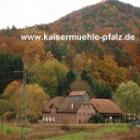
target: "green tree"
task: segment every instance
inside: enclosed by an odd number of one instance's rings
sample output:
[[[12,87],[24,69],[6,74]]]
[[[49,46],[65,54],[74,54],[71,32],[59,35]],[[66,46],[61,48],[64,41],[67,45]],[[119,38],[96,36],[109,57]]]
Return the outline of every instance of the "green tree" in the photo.
[[[47,46],[47,51],[51,51],[55,58],[57,58],[59,60],[63,59],[62,58],[67,56],[68,54],[68,53],[67,44],[66,46],[64,42],[64,44],[60,43],[62,44],[56,44],[56,42],[51,43],[53,42],[49,42],[49,44]]]
[[[71,84],[76,78],[77,77],[75,72],[72,70],[70,70],[67,74],[66,79],[65,86],[66,84],[66,89],[69,90],[70,90],[70,86]]]
[[[65,88],[65,84],[64,84],[66,80],[68,71],[68,68],[66,66],[55,59],[50,59],[52,60],[49,60],[44,63],[37,66],[36,67],[33,71],[34,77],[33,75],[32,82],[36,82],[40,84],[40,85],[44,87],[45,91],[47,91],[48,94],[52,97],[56,96],[65,95],[66,90]]]
[[[122,109],[128,113],[138,113],[136,114],[140,113],[140,105],[139,107],[140,99],[140,88],[135,82],[131,81],[128,81],[130,82],[120,84],[118,88],[115,93],[114,98],[115,101],[120,105]]]
[[[17,73],[14,71],[22,71],[23,69],[23,64],[22,59],[18,56],[12,55],[14,54],[0,53],[0,92],[2,93],[5,88],[7,84],[14,80],[17,80],[22,79],[22,75],[24,74],[21,73]]]
[[[97,98],[108,98],[106,99],[110,98],[108,99],[112,98],[112,91],[111,87],[108,86],[104,83],[98,81],[94,78],[92,78],[94,77],[85,70],[83,72],[82,70],[81,76],[83,80],[88,81],[86,82],[90,85],[91,89],[93,95],[91,96],[95,96]]]
[[[93,116],[88,120],[88,123],[105,123],[105,120],[103,116],[99,114],[97,114]]]

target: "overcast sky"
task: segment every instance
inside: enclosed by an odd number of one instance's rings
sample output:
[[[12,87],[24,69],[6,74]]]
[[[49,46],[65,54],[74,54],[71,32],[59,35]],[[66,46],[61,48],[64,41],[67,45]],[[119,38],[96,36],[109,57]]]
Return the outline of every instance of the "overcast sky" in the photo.
[[[69,13],[75,10],[77,10],[88,5],[94,4],[101,1],[102,0],[0,0],[0,28],[5,28],[8,26],[15,25],[16,27],[20,27],[31,26],[37,24],[47,23],[52,22]],[[140,0],[120,0],[127,3],[130,3],[138,7],[140,7]]]

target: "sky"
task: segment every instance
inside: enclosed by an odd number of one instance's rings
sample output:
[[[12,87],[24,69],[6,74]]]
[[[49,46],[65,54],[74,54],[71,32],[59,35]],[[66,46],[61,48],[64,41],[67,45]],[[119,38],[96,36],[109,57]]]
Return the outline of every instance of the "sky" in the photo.
[[[0,0],[0,29],[10,27],[13,25],[14,25],[18,28],[22,28],[28,26],[30,26],[38,24],[44,24],[52,22],[64,16],[73,11],[77,10],[86,6],[100,2],[102,0]],[[122,2],[129,3],[135,6],[140,7],[140,0],[121,0]]]

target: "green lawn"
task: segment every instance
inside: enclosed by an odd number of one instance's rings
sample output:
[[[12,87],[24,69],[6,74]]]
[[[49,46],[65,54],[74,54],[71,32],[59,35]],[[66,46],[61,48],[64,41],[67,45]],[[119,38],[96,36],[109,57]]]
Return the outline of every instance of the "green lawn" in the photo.
[[[6,134],[17,133],[21,133],[22,129],[23,130],[23,132],[29,132],[33,130],[30,128],[25,128],[23,129],[21,127],[12,125],[4,124],[6,125],[0,126],[0,133]]]
[[[81,132],[83,131],[75,133],[62,136],[60,136],[52,138],[46,139],[47,140],[85,140],[85,139],[88,134],[87,132]]]
[[[120,135],[122,133],[126,134],[125,133],[130,131],[131,126],[130,125],[122,124],[111,124],[113,125],[106,124],[97,125],[95,124],[90,125],[78,125],[72,126],[74,125],[66,126],[70,128],[69,130],[62,129],[64,130],[62,132],[61,126],[54,127],[53,125],[51,129],[48,129],[48,127],[40,125],[30,125],[30,129],[29,127],[24,128],[24,132],[28,133],[28,136],[30,136],[30,133],[32,138],[33,136],[32,134],[36,135],[33,137],[37,139],[44,138],[48,138],[43,140],[94,140],[101,140],[102,138],[105,140],[108,140],[104,138],[108,138],[108,134],[109,135],[114,137],[114,133],[116,136],[116,134]],[[20,126],[18,126],[11,124],[4,124],[2,131],[1,130],[1,124],[0,127],[0,134],[5,134],[0,136],[11,136],[16,138],[17,137],[21,134],[21,130],[22,130]],[[58,130],[61,132],[59,133],[55,133],[55,129],[56,131]],[[52,134],[50,136],[49,134],[49,130]],[[64,135],[59,135],[62,134]]]
[[[116,125],[106,125],[100,128],[97,128],[97,130],[94,130],[92,133],[92,128],[89,132],[89,130],[87,131],[85,130],[71,134],[69,134],[62,136],[55,137],[47,139],[45,140],[84,140],[93,138],[100,139],[100,137],[104,136],[108,134],[111,134],[124,132],[124,133],[129,131],[130,130],[130,126],[128,125],[122,124],[118,125],[120,124]]]
[[[129,131],[130,130],[130,126],[126,124],[118,124],[116,125],[108,125],[101,128],[94,132],[94,136],[97,137],[103,136],[107,134],[121,133],[124,132],[124,133]]]

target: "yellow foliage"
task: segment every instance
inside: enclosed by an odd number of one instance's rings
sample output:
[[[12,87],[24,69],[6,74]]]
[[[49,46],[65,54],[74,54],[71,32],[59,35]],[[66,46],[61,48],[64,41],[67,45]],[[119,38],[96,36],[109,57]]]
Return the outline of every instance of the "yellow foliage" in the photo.
[[[37,84],[28,84],[26,87],[22,84],[16,81],[10,83],[5,90],[5,91],[4,95],[9,97],[9,101],[13,103],[16,111],[17,115],[20,115],[20,113],[24,108],[26,111],[27,116],[34,117],[36,118],[37,117],[41,116],[42,111],[44,104],[49,98],[49,96],[44,92],[43,88],[42,88]]]

